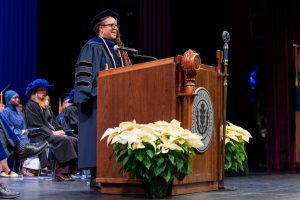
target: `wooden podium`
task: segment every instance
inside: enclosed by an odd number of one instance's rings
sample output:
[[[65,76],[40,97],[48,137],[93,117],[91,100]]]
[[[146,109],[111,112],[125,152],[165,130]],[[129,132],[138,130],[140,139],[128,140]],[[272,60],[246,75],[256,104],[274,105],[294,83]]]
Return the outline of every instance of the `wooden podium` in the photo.
[[[221,88],[223,77],[221,73],[222,51],[217,51],[218,66],[216,67],[201,64],[201,60],[198,54],[191,50],[189,50],[182,56],[163,59],[99,72],[98,78],[97,127],[97,177],[96,181],[101,183],[101,192],[111,194],[143,194],[142,181],[130,178],[129,173],[125,176],[118,175],[118,169],[112,169],[115,161],[113,157],[110,161],[109,156],[111,155],[112,147],[106,145],[106,139],[100,141],[101,136],[107,128],[116,127],[120,122],[136,120],[139,123],[148,123],[163,120],[170,122],[173,118],[182,122],[182,126],[191,130],[192,126],[192,113],[193,101],[195,94],[195,89],[199,87],[203,87],[211,94],[213,105],[213,112],[214,116],[213,125],[213,135],[209,146],[205,152],[197,155],[191,161],[192,172],[181,181],[174,180],[172,188],[172,195],[176,195],[204,191],[217,190],[223,186],[224,174],[224,140],[220,133],[222,110],[221,100],[222,96]]]

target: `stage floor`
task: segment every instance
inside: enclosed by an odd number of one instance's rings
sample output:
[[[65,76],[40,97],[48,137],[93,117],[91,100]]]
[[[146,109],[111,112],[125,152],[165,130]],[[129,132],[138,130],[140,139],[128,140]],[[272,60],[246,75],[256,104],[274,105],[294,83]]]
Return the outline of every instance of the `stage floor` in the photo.
[[[300,174],[292,173],[280,173],[276,174],[258,173],[250,173],[250,175],[241,177],[225,177],[225,189],[217,191],[205,192],[189,194],[185,195],[173,196],[168,197],[167,199],[186,200],[256,200],[300,200]],[[10,189],[21,192],[19,199],[30,200],[51,200],[99,200],[97,199],[106,200],[132,200],[144,199],[143,196],[133,195],[112,195],[100,194],[102,192],[90,190],[89,183],[85,180],[79,178],[74,182],[60,182],[52,181],[51,178],[39,177],[26,177],[22,178],[18,178],[14,179],[10,178],[0,178],[0,182],[4,183]]]

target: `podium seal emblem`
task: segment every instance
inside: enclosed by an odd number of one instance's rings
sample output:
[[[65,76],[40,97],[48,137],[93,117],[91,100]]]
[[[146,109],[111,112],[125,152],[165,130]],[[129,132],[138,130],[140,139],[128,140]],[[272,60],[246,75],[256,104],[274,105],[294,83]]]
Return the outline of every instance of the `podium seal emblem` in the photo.
[[[203,137],[202,140],[204,146],[196,149],[199,153],[204,153],[208,148],[211,142],[213,134],[214,117],[213,106],[211,97],[209,93],[205,88],[201,87],[200,87],[195,91],[196,95],[194,99],[192,110],[192,132],[200,135]]]

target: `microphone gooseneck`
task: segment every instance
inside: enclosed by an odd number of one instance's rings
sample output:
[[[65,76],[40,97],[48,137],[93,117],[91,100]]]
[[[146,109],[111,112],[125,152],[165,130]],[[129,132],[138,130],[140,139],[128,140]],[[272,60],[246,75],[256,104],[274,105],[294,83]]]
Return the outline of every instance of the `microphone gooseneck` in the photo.
[[[133,48],[123,47],[121,47],[117,45],[116,45],[112,48],[117,51],[118,50],[123,51],[127,51],[132,53],[133,54],[138,54],[138,50]]]
[[[141,55],[138,54],[138,50],[133,48],[123,47],[121,47],[117,45],[116,45],[112,48],[116,51],[118,50],[122,51],[126,51],[132,53],[132,55],[136,58],[140,58],[150,60],[157,60],[157,58],[151,56]]]

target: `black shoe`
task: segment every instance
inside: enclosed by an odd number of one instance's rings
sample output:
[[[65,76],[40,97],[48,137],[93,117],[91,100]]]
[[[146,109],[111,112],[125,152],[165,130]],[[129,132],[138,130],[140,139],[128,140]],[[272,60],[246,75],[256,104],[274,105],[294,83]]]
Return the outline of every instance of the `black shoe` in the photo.
[[[95,181],[95,179],[93,179],[92,181],[91,179],[90,186],[91,188],[96,189],[101,189],[101,183]]]
[[[11,191],[7,189],[4,185],[0,183],[0,199],[12,199],[16,198],[20,196],[20,193],[18,192]]]
[[[68,177],[62,174],[60,175],[56,175],[55,178],[56,181],[67,181],[70,179]]]
[[[39,155],[41,153],[47,148],[48,144],[47,142],[34,143],[30,143],[22,144],[21,142],[16,146],[17,158],[21,160],[37,155]]]

